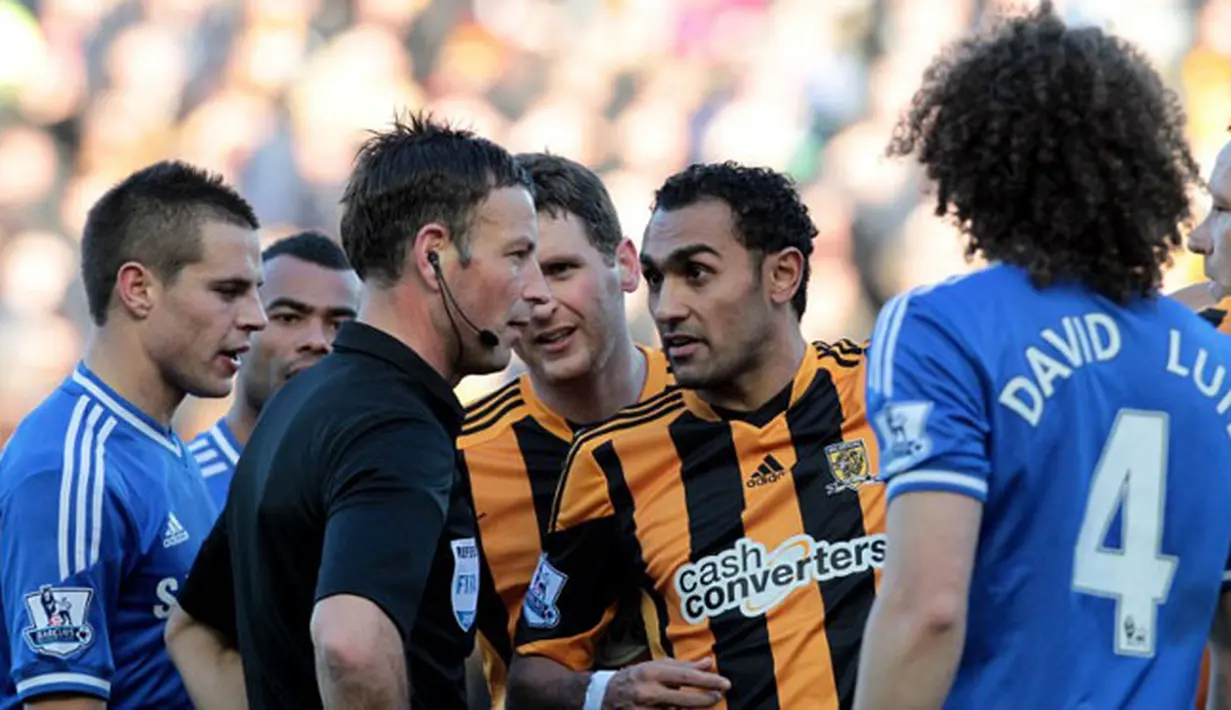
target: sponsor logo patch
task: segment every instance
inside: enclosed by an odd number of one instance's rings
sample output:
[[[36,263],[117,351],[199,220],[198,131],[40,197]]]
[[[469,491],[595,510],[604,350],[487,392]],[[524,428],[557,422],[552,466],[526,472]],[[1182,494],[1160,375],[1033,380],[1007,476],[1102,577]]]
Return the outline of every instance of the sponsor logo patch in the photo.
[[[854,575],[883,567],[886,541],[882,533],[836,542],[817,541],[807,534],[799,534],[786,539],[771,552],[761,543],[749,538],[740,538],[732,548],[679,567],[674,576],[674,587],[681,601],[681,615],[690,623],[698,623],[734,610],[749,618],[765,614],[781,603],[796,589],[832,579]]]

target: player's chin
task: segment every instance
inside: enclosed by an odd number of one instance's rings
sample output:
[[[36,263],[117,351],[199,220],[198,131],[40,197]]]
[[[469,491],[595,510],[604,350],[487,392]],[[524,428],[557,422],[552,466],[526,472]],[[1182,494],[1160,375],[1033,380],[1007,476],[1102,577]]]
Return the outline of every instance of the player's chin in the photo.
[[[544,378],[550,382],[566,382],[578,379],[590,373],[593,368],[593,358],[583,350],[579,349],[562,358],[548,359],[538,359],[538,369],[542,374]]]
[[[187,393],[199,398],[222,398],[230,395],[233,385],[232,377],[219,374],[211,374],[204,376],[191,378]]]
[[[690,358],[680,362],[672,361],[672,372],[677,385],[686,389],[702,390],[718,388],[730,379],[731,375],[712,366],[707,362]]]

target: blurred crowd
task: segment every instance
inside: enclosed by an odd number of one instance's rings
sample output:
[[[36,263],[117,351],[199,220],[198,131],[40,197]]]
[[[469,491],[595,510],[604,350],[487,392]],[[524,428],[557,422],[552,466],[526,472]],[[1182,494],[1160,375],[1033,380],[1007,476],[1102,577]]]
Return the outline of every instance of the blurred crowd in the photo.
[[[601,173],[619,209],[625,232],[636,241],[644,228],[653,191],[666,176],[693,161],[733,159],[787,171],[797,179],[819,228],[804,332],[811,338],[866,337],[880,303],[905,288],[970,268],[954,230],[936,216],[918,170],[882,156],[894,122],[936,51],[1001,7],[991,0],[0,0],[0,440],[63,377],[79,356],[89,329],[78,274],[78,241],[87,208],[106,188],[136,168],[162,158],[182,158],[225,174],[255,206],[269,240],[307,227],[337,235],[338,199],[363,130],[386,126],[398,109],[428,109],[518,151],[549,150],[578,160]],[[1195,153],[1207,172],[1231,122],[1231,0],[1071,0],[1057,3],[1071,20],[1102,24],[1139,43],[1187,105]],[[201,430],[225,409],[224,401],[190,400],[177,421],[185,436]],[[1168,276],[1170,289],[1200,279],[1200,260],[1180,254]],[[641,292],[628,301],[637,340],[655,342]],[[484,393],[517,370],[463,382],[463,401]],[[1198,218],[1209,201],[1195,194]]]

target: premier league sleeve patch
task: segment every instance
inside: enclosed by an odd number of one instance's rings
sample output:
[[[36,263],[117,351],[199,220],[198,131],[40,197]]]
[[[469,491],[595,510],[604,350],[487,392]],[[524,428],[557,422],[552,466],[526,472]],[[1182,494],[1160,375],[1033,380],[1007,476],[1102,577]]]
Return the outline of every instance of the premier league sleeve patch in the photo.
[[[882,441],[882,468],[886,477],[904,472],[923,461],[932,453],[933,445],[927,426],[929,417],[933,409],[933,403],[920,401],[889,402],[875,417],[874,422]]]
[[[43,584],[38,591],[26,595],[25,602],[27,612],[31,625],[23,630],[23,636],[27,644],[35,653],[60,658],[65,658],[86,648],[92,643],[94,636],[93,628],[87,623],[89,608],[93,595],[93,590],[88,588],[58,588]]]
[[[555,604],[567,580],[567,576],[555,569],[548,561],[544,554],[532,579],[525,597],[522,612],[523,619],[529,626],[537,628],[554,628],[559,622],[559,611]]]

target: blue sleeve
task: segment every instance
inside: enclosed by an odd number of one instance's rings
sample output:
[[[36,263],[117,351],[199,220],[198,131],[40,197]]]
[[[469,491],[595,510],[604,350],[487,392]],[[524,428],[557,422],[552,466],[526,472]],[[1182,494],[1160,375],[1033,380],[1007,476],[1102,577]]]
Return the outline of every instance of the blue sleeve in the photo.
[[[0,506],[0,596],[11,664],[9,671],[22,701],[48,693],[85,694],[108,700],[115,667],[111,650],[108,619],[114,612],[124,566],[125,540],[129,526],[102,477],[102,459],[71,461],[67,455],[63,466],[24,476]],[[22,477],[21,473],[9,470],[8,475]]]
[[[990,469],[987,451],[988,429],[984,390],[979,369],[962,342],[955,337],[948,320],[927,302],[918,302],[918,295],[907,293],[892,300],[880,313],[871,342],[867,388],[867,407],[880,447],[882,478],[888,482],[887,500],[911,491],[944,491],[966,495],[986,502]]]

